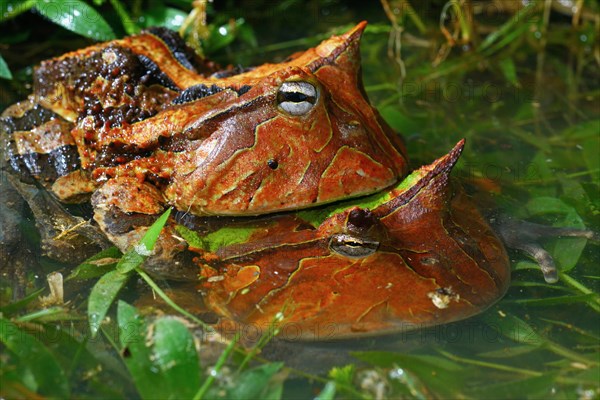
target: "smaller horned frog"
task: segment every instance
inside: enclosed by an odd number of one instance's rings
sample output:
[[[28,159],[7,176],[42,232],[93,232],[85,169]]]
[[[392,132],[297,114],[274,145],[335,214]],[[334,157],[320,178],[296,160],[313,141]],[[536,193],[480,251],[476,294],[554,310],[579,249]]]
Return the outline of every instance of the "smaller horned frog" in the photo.
[[[397,331],[458,320],[480,312],[501,297],[509,284],[509,264],[503,245],[461,189],[449,182],[449,173],[463,149],[462,140],[449,154],[407,176],[408,164],[403,143],[368,102],[361,82],[359,44],[366,23],[360,23],[344,35],[331,37],[314,48],[295,54],[279,64],[266,64],[243,71],[217,70],[212,63],[199,59],[174,32],[154,28],[142,34],[85,48],[42,63],[35,71],[33,95],[5,110],[0,121],[3,166],[27,185],[38,181],[62,203],[91,202],[93,217],[102,233],[123,251],[136,244],[156,218],[170,206],[175,210],[161,235],[150,263],[160,275],[190,278],[180,271],[192,265],[208,306],[230,320],[267,326],[278,312],[285,309],[287,321],[301,327],[300,338],[311,338],[317,327],[335,323],[335,338]],[[176,224],[180,223],[207,236],[233,227],[244,233],[220,246],[188,246]],[[196,253],[192,263],[189,249]]]

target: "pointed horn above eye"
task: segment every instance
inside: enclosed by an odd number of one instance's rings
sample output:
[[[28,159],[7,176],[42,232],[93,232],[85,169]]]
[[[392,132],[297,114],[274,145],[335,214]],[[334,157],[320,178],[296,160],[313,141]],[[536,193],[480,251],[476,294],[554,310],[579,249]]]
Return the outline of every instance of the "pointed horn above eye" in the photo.
[[[360,21],[356,26],[346,33],[343,36],[348,38],[357,36],[360,37],[366,28],[367,24],[368,24],[367,21]]]
[[[367,23],[366,21],[362,21],[350,30],[347,32],[339,36],[334,36],[324,41],[315,48],[317,55],[321,57],[325,57],[336,56],[342,52],[348,47],[355,43],[358,44],[363,32],[366,27]]]
[[[284,62],[277,64],[264,64],[245,72],[227,78],[215,80],[203,78],[194,83],[209,86],[216,82],[223,87],[240,87],[244,85],[252,86],[256,83],[261,81],[267,76],[280,71],[295,67],[304,68],[314,72],[323,65],[333,64],[341,54],[348,52],[350,57],[357,55],[361,36],[367,25],[367,21],[362,21],[344,34],[337,36],[333,36],[323,41],[315,47],[293,54]],[[359,65],[359,58],[356,58],[356,64]]]

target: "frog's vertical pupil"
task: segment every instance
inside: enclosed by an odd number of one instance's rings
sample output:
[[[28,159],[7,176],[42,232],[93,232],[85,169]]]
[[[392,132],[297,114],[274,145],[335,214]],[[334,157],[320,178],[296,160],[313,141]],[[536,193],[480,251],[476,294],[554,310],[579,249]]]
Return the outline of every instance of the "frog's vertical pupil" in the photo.
[[[274,170],[278,168],[278,164],[277,160],[273,159],[269,159],[267,162],[267,164],[270,168]]]

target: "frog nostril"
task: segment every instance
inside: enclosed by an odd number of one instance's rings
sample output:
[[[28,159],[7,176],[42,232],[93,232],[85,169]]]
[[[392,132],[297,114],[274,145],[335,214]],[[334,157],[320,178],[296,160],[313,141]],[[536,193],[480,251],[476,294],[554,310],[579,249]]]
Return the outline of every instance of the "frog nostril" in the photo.
[[[277,169],[278,167],[278,161],[274,159],[270,159],[267,161],[267,165],[273,170]]]

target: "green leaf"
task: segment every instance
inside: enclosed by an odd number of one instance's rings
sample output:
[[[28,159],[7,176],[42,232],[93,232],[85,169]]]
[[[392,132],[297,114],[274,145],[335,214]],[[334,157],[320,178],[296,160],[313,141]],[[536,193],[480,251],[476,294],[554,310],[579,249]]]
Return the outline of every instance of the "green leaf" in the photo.
[[[117,247],[111,247],[106,249],[87,259],[74,269],[70,275],[65,280],[76,279],[89,279],[99,277],[112,270],[114,270],[119,258],[122,254]]]
[[[47,289],[43,287],[37,290],[36,290],[29,294],[25,297],[15,302],[9,303],[0,307],[0,311],[5,317],[13,314],[25,308],[31,302],[38,299],[41,294]]]
[[[504,303],[523,304],[530,306],[550,306],[562,304],[582,303],[586,303],[589,301],[596,301],[599,299],[599,295],[595,293],[588,293],[590,294],[573,295],[530,299],[508,300]]]
[[[547,373],[541,376],[503,382],[475,388],[473,392],[476,398],[492,398],[505,399],[528,398],[538,398],[542,399],[551,397],[552,387],[556,385],[556,381],[557,373]]]
[[[14,18],[19,15],[29,10],[36,5],[38,0],[4,0],[0,5],[0,10],[2,13],[0,16],[0,23],[6,20]]]
[[[255,228],[251,228],[240,226],[235,226],[225,227],[210,233],[202,237],[196,232],[185,227],[177,224],[176,228],[177,232],[182,236],[191,247],[213,252],[217,251],[220,247],[228,246],[234,244],[247,242],[248,238],[257,230]]]
[[[555,173],[551,167],[551,163],[548,159],[547,154],[543,151],[538,151],[531,161],[527,169],[527,179],[536,181],[537,180],[541,180],[543,181],[548,180],[552,181],[555,177]],[[535,190],[541,190],[545,189],[546,194],[555,195],[555,190],[549,188],[547,189],[543,187],[537,188],[536,186]],[[544,146],[548,143],[540,140],[540,146]],[[542,145],[541,142],[545,142]]]
[[[93,8],[81,0],[36,0],[35,8],[39,14],[47,18],[56,24],[61,26],[66,29],[89,38],[100,41],[113,40],[115,36],[111,28],[101,15]]]
[[[600,141],[598,134],[600,130],[600,119],[596,118],[584,121],[577,124],[569,125],[570,126],[562,131],[561,136],[567,139],[581,140],[590,139],[596,139],[595,143],[596,142]],[[593,147],[592,150],[598,150],[598,147]]]
[[[517,76],[516,72],[516,68],[512,58],[504,58],[499,61],[499,66],[506,80],[516,87],[520,86]]]
[[[64,328],[68,325],[54,324],[46,324],[40,327],[44,330],[37,333],[37,337],[44,341],[44,344],[64,369],[73,387],[72,397],[76,398],[81,389],[93,389],[96,398],[125,398],[125,393],[131,389],[130,378],[120,360],[113,356],[114,352],[106,351],[106,343],[100,340],[94,340],[90,341],[88,335],[83,334],[79,329],[73,329],[75,325],[70,325],[68,330]],[[107,381],[111,381],[111,385],[106,385]]]
[[[400,110],[397,105],[390,105],[380,110],[380,112],[383,117],[390,125],[395,131],[400,132],[407,137],[422,131],[423,127],[418,123],[414,117],[407,115]]]
[[[552,252],[556,263],[561,271],[566,272],[570,271],[577,265],[585,247],[588,239],[582,238],[557,238],[556,243]],[[563,221],[566,222],[559,224],[562,226],[578,227],[580,228],[584,227],[582,219],[573,208],[565,217]]]
[[[477,354],[481,357],[498,358],[510,358],[524,354],[532,352],[540,348],[537,346],[522,345],[520,346],[516,346],[506,347],[499,350],[495,350]]]
[[[515,271],[522,270],[540,270],[540,266],[537,263],[529,261],[520,261],[513,265],[512,269]]]
[[[2,56],[0,54],[0,78],[8,79],[12,79],[13,77],[11,72],[7,64]]]
[[[102,322],[118,293],[130,278],[131,274],[122,274],[117,270],[109,272],[102,276],[94,286],[89,296],[88,303],[88,316],[91,334],[93,338],[100,327]]]
[[[226,398],[231,399],[252,399],[257,398],[268,400],[280,399],[283,389],[283,380],[278,381],[272,379],[277,372],[283,367],[283,363],[279,362],[267,364],[245,371],[235,380],[236,384],[232,389],[228,391]]]
[[[579,383],[581,385],[592,385],[597,387],[598,383],[598,378],[600,375],[600,366],[593,366],[588,369],[583,371],[575,376],[574,377]]]
[[[128,35],[132,35],[138,33],[140,29],[133,21],[126,9],[124,5],[118,0],[110,0],[111,4],[118,16],[125,31]]]
[[[171,317],[164,317],[157,320],[153,325],[153,342],[151,358],[151,362],[160,372],[160,378],[169,389],[171,398],[192,398],[200,386],[200,373],[199,362],[193,336],[181,320]]]
[[[597,185],[600,184],[600,155],[598,155],[598,150],[600,147],[600,135],[599,137],[586,140],[583,145],[583,157],[592,177],[592,178]]]
[[[541,140],[535,135],[531,132],[526,129],[516,126],[510,127],[510,133],[512,134],[524,142],[529,144],[541,150],[543,154],[551,152],[551,148],[550,143],[546,140]]]
[[[361,360],[382,368],[401,368],[412,373],[424,384],[433,390],[435,390],[440,397],[455,398],[463,398],[462,391],[464,387],[464,382],[466,374],[464,368],[457,364],[447,359],[435,356],[425,355],[409,355],[380,351],[373,351],[369,352],[352,352],[351,354]]]
[[[230,44],[235,40],[237,31],[237,24],[241,21],[243,24],[243,20],[237,19],[233,25],[228,21],[223,24],[215,26],[211,26],[210,32],[208,37],[204,46],[207,53],[213,53],[222,48]]]
[[[117,265],[116,269],[123,274],[133,270],[141,265],[144,261],[152,252],[156,242],[163,228],[171,213],[171,208],[169,208],[150,226],[144,235],[139,244],[125,253]]]
[[[13,323],[3,318],[0,318],[0,340],[26,367],[29,373],[29,377],[23,377],[23,386],[44,396],[60,398],[69,398],[69,388],[65,372],[50,351],[39,341],[33,336],[21,330]],[[3,369],[5,368],[3,359]]]
[[[146,252],[145,247],[143,244],[140,244],[135,247],[124,254],[119,261],[116,267],[116,271],[122,274],[126,274],[138,267],[142,265],[146,258],[146,256],[137,252]],[[143,245],[144,247],[138,247]]]
[[[238,36],[243,43],[253,48],[258,48],[258,43],[253,27],[242,19],[244,23],[238,26]]]
[[[315,398],[315,400],[332,400],[335,398],[336,390],[336,385],[334,381],[328,381],[325,386],[321,391]]]
[[[160,6],[151,8],[144,16],[143,27],[162,26],[177,31],[182,25],[188,13],[174,8]]]
[[[546,339],[539,335],[535,330],[535,329],[522,320],[510,314],[503,317],[497,313],[491,312],[487,312],[482,317],[489,326],[494,329],[503,336],[516,342],[532,346],[540,346],[546,343]]]
[[[157,240],[165,224],[169,217],[172,210],[171,208],[168,208],[150,227],[140,242],[145,245],[145,246],[148,251],[152,251]]]
[[[500,41],[503,36],[509,36],[518,32],[519,29],[528,28],[528,22],[532,20],[529,16],[535,9],[537,5],[536,3],[532,3],[515,13],[513,17],[505,23],[499,28],[492,31],[479,45],[476,51],[482,52],[487,49],[489,50],[485,53],[491,53],[488,48],[491,48],[492,45],[497,48]],[[520,27],[518,27],[519,24],[524,24]]]
[[[118,303],[117,317],[119,329],[119,337],[122,348],[121,353],[124,362],[132,377],[141,398],[146,399],[166,399],[171,398],[170,388],[166,385],[159,369],[153,363],[153,356],[151,347],[147,344],[147,327],[145,319],[139,314],[136,308],[120,300]]]
[[[200,385],[200,374],[199,363],[193,336],[182,321],[173,317],[164,317],[157,319],[150,327],[138,312],[136,308],[119,300],[117,315],[119,330],[119,336],[122,348],[121,353],[124,361],[142,398],[163,398],[167,399],[190,398],[197,392]]]
[[[550,197],[540,196],[541,197],[536,197],[529,200],[526,206],[528,212],[532,215],[557,214],[565,214],[571,212],[573,208],[560,199],[554,197]]]
[[[351,386],[354,378],[356,368],[352,363],[343,367],[335,367],[331,369],[328,375],[332,379],[341,384]]]
[[[256,230],[251,228],[243,227],[237,227],[233,226],[231,227],[225,227],[209,234],[204,237],[204,241],[208,246],[208,250],[212,252],[217,251],[221,247],[237,243],[245,243],[248,239]]]
[[[204,239],[196,232],[182,225],[176,225],[175,229],[188,244],[189,246],[194,248],[207,250],[208,246]]]
[[[559,199],[551,197],[537,197],[532,199],[527,203],[526,207],[531,215],[560,214],[565,216],[555,225],[578,228],[584,228],[583,221],[575,209],[570,205]],[[556,263],[559,267],[561,271],[567,272],[571,270],[576,266],[588,240],[584,238],[558,238],[555,244],[552,253]]]

